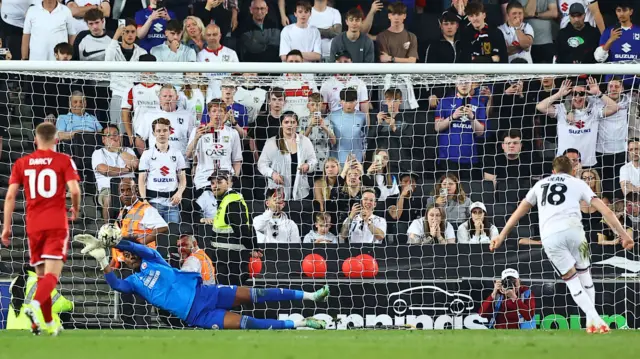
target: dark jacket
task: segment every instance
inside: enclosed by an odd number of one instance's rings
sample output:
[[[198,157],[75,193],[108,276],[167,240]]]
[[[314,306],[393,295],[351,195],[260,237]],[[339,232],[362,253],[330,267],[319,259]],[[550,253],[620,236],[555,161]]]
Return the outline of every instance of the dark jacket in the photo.
[[[490,57],[494,55],[500,56],[500,63],[508,63],[508,57],[506,44],[502,32],[498,29],[487,25],[478,31],[470,25],[461,30],[461,45],[464,55],[464,56],[460,62],[467,63],[473,62],[474,59],[478,57]]]
[[[237,45],[238,55],[241,62],[281,62],[279,55],[280,35],[281,31],[278,25],[267,18],[266,17],[262,28],[255,23],[252,18],[247,18],[240,23],[238,29],[234,32],[238,40]]]
[[[431,42],[427,47],[425,55],[425,63],[458,63],[462,62],[464,54],[461,42],[459,40],[455,40],[453,44],[443,38],[439,39],[439,40]]]
[[[210,10],[205,10],[206,2],[196,2],[193,6],[193,11],[195,16],[199,17],[203,22],[205,26],[213,22],[220,27],[221,35],[221,42],[224,42],[226,35],[231,29],[231,11],[225,9],[222,4]]]
[[[599,44],[600,34],[598,30],[588,24],[580,31],[576,30],[570,23],[565,28],[560,30],[557,36],[556,42],[557,46],[557,54],[556,63],[596,63],[594,57],[594,53]]]

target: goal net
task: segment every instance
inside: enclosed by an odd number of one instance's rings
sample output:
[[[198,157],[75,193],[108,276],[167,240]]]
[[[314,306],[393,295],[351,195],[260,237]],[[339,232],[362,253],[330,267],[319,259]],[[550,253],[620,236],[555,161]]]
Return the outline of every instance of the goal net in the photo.
[[[126,70],[112,64],[3,64],[0,99],[0,198],[5,198],[11,166],[17,159],[34,150],[34,126],[48,120],[59,129],[57,150],[73,156],[82,180],[81,216],[70,225],[71,234],[94,233],[105,223],[116,223],[133,237],[154,239],[149,243],[175,268],[201,272],[206,283],[315,290],[328,283],[332,295],[326,304],[288,302],[246,305],[233,310],[257,317],[296,319],[312,316],[330,321],[330,328],[365,328],[484,329],[504,321],[491,314],[511,297],[509,287],[526,306],[518,315],[521,327],[580,329],[585,321],[542,249],[536,208],[521,220],[501,249],[491,253],[487,247],[536,181],[552,173],[552,158],[565,153],[574,163],[575,173],[606,201],[635,238],[640,222],[640,141],[640,114],[636,76],[621,74],[640,73],[638,65],[572,66],[404,66],[280,64],[263,68],[254,64],[188,64],[188,72],[166,72],[184,68],[135,62]],[[71,243],[53,308],[68,328],[185,328],[179,319],[136,296],[118,293],[109,288],[95,260],[81,254],[79,243]],[[626,252],[599,213],[585,203],[582,208],[582,221],[591,258],[598,311],[613,328],[637,328],[640,324],[638,247]],[[0,327],[19,327],[25,323],[20,310],[34,294],[26,235],[24,195],[18,195],[11,248],[0,248]],[[123,279],[136,273],[119,261],[117,274]],[[491,299],[498,282],[502,289]]]

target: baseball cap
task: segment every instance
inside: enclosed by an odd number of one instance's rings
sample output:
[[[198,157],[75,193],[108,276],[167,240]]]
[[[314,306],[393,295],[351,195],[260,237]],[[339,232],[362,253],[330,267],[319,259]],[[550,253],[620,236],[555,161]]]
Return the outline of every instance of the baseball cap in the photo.
[[[510,268],[506,268],[508,269],[503,270],[501,274],[501,279],[505,279],[509,277],[513,277],[514,278],[519,279],[519,274],[517,270]]]
[[[219,169],[218,170],[214,170],[212,173],[208,178],[209,182],[210,181],[214,179],[220,179],[218,178],[229,179],[231,176],[231,172],[227,170],[223,170]]]
[[[344,57],[344,58],[348,58],[349,60],[353,60],[351,54],[347,51],[342,51],[335,54],[335,59],[337,60]]]
[[[482,209],[485,213],[487,212],[486,207],[482,202],[475,202],[470,205],[469,212],[471,212],[475,209],[478,208]]]
[[[579,3],[575,3],[571,5],[569,9],[569,14],[585,14],[585,8],[583,4]]]

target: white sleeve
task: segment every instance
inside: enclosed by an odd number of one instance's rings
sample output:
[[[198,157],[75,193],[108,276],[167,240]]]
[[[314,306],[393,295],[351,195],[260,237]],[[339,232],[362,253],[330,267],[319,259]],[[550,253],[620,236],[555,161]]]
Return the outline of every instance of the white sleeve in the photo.
[[[231,57],[230,62],[239,62],[239,59],[236,52],[234,51],[233,50]]]
[[[533,39],[535,36],[534,31],[532,26],[530,24],[526,23],[523,29],[523,32],[527,35],[531,36]]]
[[[31,35],[29,34],[31,34],[33,19],[32,20],[33,14],[33,12],[36,11],[34,7],[29,7],[26,13],[25,18],[23,30],[23,34]],[[18,57],[18,54],[13,55]]]
[[[289,227],[291,228],[290,235],[290,243],[301,243],[300,237],[299,230],[296,224],[291,220],[289,220]]]
[[[140,158],[139,163],[138,169],[141,171],[148,171],[150,167],[149,164],[149,150],[145,150],[142,154]]]
[[[470,241],[468,227],[468,222],[464,223],[458,227],[457,234],[457,239],[458,243],[469,243]],[[448,230],[448,226],[447,224],[447,228]]]
[[[314,31],[312,48],[312,52],[315,52],[321,54],[321,36],[319,31],[317,28],[313,28]]]
[[[291,51],[291,49],[289,35],[290,29],[289,31],[289,26],[293,26],[295,25],[290,25],[283,28],[280,35],[280,40],[279,55],[281,56],[285,55]]]
[[[378,220],[374,222],[374,226],[379,229],[383,231],[383,232],[386,237],[387,229],[387,224],[386,219],[382,218],[383,217],[378,217]],[[374,241],[376,241],[375,238]]]
[[[584,182],[580,181],[581,183],[582,188],[581,193],[581,199],[585,201],[588,204],[590,204],[592,199],[598,196],[596,196],[596,195],[590,187]]]
[[[336,9],[334,7],[333,12],[332,26],[335,25],[341,25],[342,23],[341,13]]]
[[[492,223],[490,230],[490,234],[491,238],[490,239],[498,236],[499,234],[498,228],[494,225]]]
[[[313,230],[311,231],[305,235],[304,240],[303,238],[303,243],[308,243],[306,244],[312,243],[314,242],[311,234]]]
[[[423,231],[424,229],[422,224],[423,220],[421,217],[420,219],[416,219],[412,221],[407,231],[407,235],[412,234],[419,236],[424,235]]]
[[[358,101],[360,102],[364,102],[369,101],[368,91],[366,85],[362,82],[361,81],[357,89],[358,95]]]
[[[151,134],[152,125],[151,124],[148,119],[149,117],[148,112],[146,112],[139,118],[140,124],[141,122],[140,130],[142,133],[134,133],[143,139],[144,140],[148,140]],[[136,132],[135,130],[135,126],[133,126],[133,118],[132,120],[132,125],[134,132]]]
[[[77,34],[77,32],[74,26],[74,20],[71,12],[72,11],[67,8],[66,10],[67,14],[65,21],[65,23],[68,35],[73,36]]]
[[[181,268],[180,269],[182,272],[186,272],[201,273],[201,263],[196,257],[192,256],[189,256],[184,262]]]
[[[265,143],[262,153],[260,155],[257,166],[259,171],[262,175],[266,177],[271,178],[274,171],[271,167],[272,163],[271,154],[278,151],[277,146],[275,140],[272,138]]]
[[[123,109],[127,109],[131,110],[133,107],[132,103],[129,102],[129,98],[132,98],[133,96],[133,87],[132,87],[128,89],[127,94],[127,95],[122,98],[121,107]]]
[[[444,233],[445,239],[456,238],[456,237],[453,226],[448,222],[446,222],[446,229]]]
[[[148,229],[154,229],[158,228],[167,227],[168,225],[164,219],[160,215],[158,211],[153,207],[149,206],[145,211],[144,215],[141,222],[144,227]]]
[[[184,156],[182,155],[183,154],[179,152],[176,154],[177,160],[177,165],[178,173],[179,173],[187,168],[186,162]]]
[[[269,221],[272,217],[273,216],[273,212],[272,211],[267,209],[264,213],[260,215],[255,217],[254,220],[253,224],[255,231],[261,233],[264,235],[268,226]]]
[[[328,80],[325,80],[321,85],[320,89],[320,93],[322,96],[323,101],[324,103],[328,103],[329,101],[329,97],[330,91],[328,83]]]
[[[231,161],[234,162],[242,162],[243,160],[242,149],[241,144],[241,140],[237,131],[234,130],[232,134],[233,138],[233,147],[231,151]],[[238,175],[240,174],[236,174],[234,175]]]
[[[630,174],[630,172],[626,166],[624,166],[620,168],[619,181],[621,184],[625,181],[632,182]]]
[[[97,149],[93,151],[92,158],[92,167],[94,171],[96,171],[99,164],[105,164],[105,160],[103,154],[102,155],[102,150]]]
[[[311,141],[308,137],[302,136],[302,144],[306,157],[305,159],[301,159],[307,164],[308,164],[310,169],[311,169],[315,168],[318,162],[315,150]]]
[[[535,206],[537,203],[536,189],[538,186],[538,184],[536,184],[529,190],[524,200],[526,201],[533,206]]]
[[[607,59],[609,55],[609,52],[604,50],[605,49],[601,46],[600,46],[598,47],[597,47],[594,53],[594,57],[596,61],[601,63],[606,62]]]
[[[553,115],[558,121],[562,121],[566,122],[567,114],[566,108],[565,108],[564,104],[556,104],[555,106],[554,104],[555,112]]]

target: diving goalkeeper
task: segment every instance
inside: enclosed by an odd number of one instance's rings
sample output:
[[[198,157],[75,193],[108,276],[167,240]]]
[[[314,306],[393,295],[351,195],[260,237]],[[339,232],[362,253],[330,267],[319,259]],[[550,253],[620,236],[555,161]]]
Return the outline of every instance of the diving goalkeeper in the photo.
[[[309,318],[299,321],[264,319],[258,319],[228,311],[234,307],[250,303],[261,303],[271,301],[310,300],[318,302],[325,302],[329,294],[329,287],[325,286],[314,293],[286,289],[268,288],[256,288],[220,285],[203,285],[200,273],[184,272],[171,267],[156,250],[124,239],[118,241],[114,247],[124,252],[124,264],[133,270],[134,274],[123,280],[117,278],[109,264],[104,245],[94,236],[87,234],[75,235],[75,240],[84,244],[83,254],[87,254],[95,258],[104,272],[104,276],[111,288],[122,293],[136,293],[156,307],[166,310],[184,321],[190,326],[208,329],[291,329],[301,327],[317,329],[325,329],[326,325],[325,321]]]

